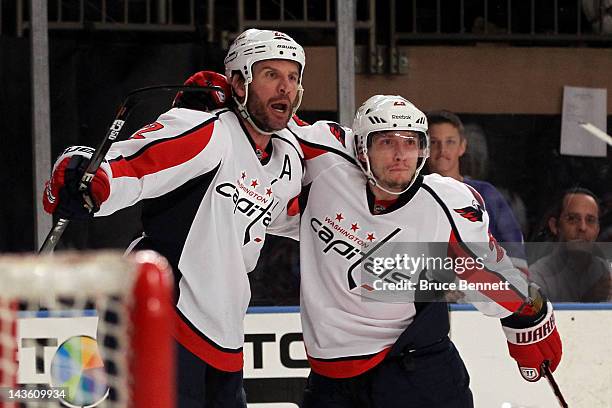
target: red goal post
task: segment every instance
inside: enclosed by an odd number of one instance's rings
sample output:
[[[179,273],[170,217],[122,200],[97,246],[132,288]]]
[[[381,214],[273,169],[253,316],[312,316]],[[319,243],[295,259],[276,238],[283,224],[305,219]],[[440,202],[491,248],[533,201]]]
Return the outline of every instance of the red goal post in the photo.
[[[174,344],[172,338],[172,278],[169,265],[163,257],[151,251],[141,251],[126,257],[114,252],[66,252],[48,256],[26,255],[0,256],[0,392],[0,407],[17,406],[16,401],[28,406],[38,406],[42,402],[50,404],[45,406],[92,406],[99,403],[104,407],[173,407],[175,401],[174,378]],[[24,400],[8,399],[8,391],[14,397],[18,390],[48,390],[60,387],[69,394],[58,400],[44,401],[40,391]]]

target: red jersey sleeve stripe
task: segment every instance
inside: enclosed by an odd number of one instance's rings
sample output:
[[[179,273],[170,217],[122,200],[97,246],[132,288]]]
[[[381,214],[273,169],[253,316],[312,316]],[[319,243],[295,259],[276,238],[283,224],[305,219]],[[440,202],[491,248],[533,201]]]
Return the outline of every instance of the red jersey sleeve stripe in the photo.
[[[290,129],[288,129],[296,138],[304,154],[304,159],[307,160],[312,159],[326,153],[334,153],[342,157],[353,164],[357,164],[355,160],[345,152],[335,149],[329,146],[317,144],[303,139]]]
[[[126,177],[132,177],[141,178],[146,175],[155,173],[184,163],[192,159],[198,154],[207,146],[211,139],[214,127],[214,119],[173,138],[161,139],[153,142],[147,145],[137,153],[127,157],[120,157],[109,162],[113,173],[113,178]]]
[[[299,214],[300,212],[299,199],[299,195],[290,200],[288,203],[287,208],[287,214],[290,216],[294,216]]]
[[[458,230],[447,206],[430,186],[423,184],[423,189],[428,192],[440,206],[445,213],[451,228],[451,232],[448,240],[449,244],[448,255],[457,258],[461,257],[477,259],[477,255],[471,252],[462,240]],[[509,285],[510,290],[503,293],[499,291],[485,291],[481,292],[501,306],[512,312],[518,310],[525,300],[524,296],[520,292],[517,288]],[[479,268],[475,267],[467,270],[459,277],[469,282],[507,282],[501,273],[485,268]]]
[[[327,153],[327,151],[323,149],[312,146],[309,146],[305,144],[301,143],[300,142],[300,147],[301,147],[304,154],[304,156],[305,160],[309,160],[319,156],[323,154]]]
[[[517,311],[526,300],[515,287],[508,285],[510,290],[482,290],[480,292],[504,308],[512,312]],[[471,283],[500,283],[508,282],[496,272],[486,268],[481,268],[474,262],[469,267],[466,263],[465,270],[459,277]],[[449,240],[448,255],[454,258],[476,259],[476,255],[467,249],[458,240],[452,231]]]

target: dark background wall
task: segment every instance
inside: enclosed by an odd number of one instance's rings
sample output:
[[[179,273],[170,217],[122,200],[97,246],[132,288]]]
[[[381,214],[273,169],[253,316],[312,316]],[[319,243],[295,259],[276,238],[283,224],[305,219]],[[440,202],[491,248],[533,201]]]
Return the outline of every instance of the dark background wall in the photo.
[[[131,41],[117,41],[105,35],[100,38],[65,38],[51,35],[49,46],[50,94],[52,161],[56,158],[64,148],[70,145],[98,146],[122,101],[129,91],[142,87],[163,84],[180,84],[192,73],[203,68],[204,47],[194,42],[180,43],[165,43],[151,42],[142,36],[136,37]],[[27,39],[0,37],[0,78],[1,82],[0,129],[0,178],[5,197],[0,203],[0,251],[30,251],[34,249],[32,181],[31,99],[29,44]],[[124,246],[134,231],[132,227],[127,234],[114,226],[123,225],[122,221],[96,222],[89,228],[77,224],[69,228],[64,245],[93,247]],[[147,95],[134,111],[126,126],[130,133],[156,118],[158,114],[169,108],[174,95],[171,91]],[[94,239],[88,232],[101,229],[108,233]],[[127,210],[116,219],[132,219],[133,211]],[[218,64],[207,62],[205,66],[218,69]]]
[[[0,174],[0,185],[4,195],[0,202],[0,248],[4,251],[28,250],[33,248],[32,168],[30,128],[29,57],[27,51],[27,40],[0,37]]]
[[[374,93],[403,93],[424,109],[449,108],[458,111],[466,123],[475,123],[481,126],[488,145],[488,172],[480,176],[513,193],[523,201],[527,210],[526,233],[533,234],[555,191],[575,185],[588,187],[600,195],[610,192],[612,184],[610,150],[607,158],[596,159],[561,156],[559,152],[561,93],[557,83],[562,84],[565,69],[562,65],[554,69],[558,96],[555,103],[539,109],[536,96],[550,91],[550,81],[521,91],[523,103],[514,96],[492,91],[485,97],[499,99],[491,113],[487,111],[480,88],[457,82],[461,88],[461,97],[450,87],[448,68],[440,63],[439,47],[430,47],[431,53],[420,50],[413,65],[414,70],[403,76],[358,75],[358,101]],[[222,59],[225,52],[216,45],[207,47],[192,38],[167,38],[150,34],[68,33],[52,31],[50,38],[50,70],[52,157],[56,158],[64,147],[77,144],[97,147],[124,96],[135,88],[166,83],[179,84],[192,73],[202,69],[215,69],[222,73]],[[34,251],[34,236],[31,163],[32,159],[30,96],[29,43],[27,38],[0,37],[0,167],[0,180],[5,197],[0,201],[0,252]],[[89,223],[73,223],[60,246],[83,248],[124,247],[139,230],[139,208],[130,208],[112,216]],[[335,77],[328,72],[335,62],[324,57],[330,52],[309,48],[305,84],[306,92],[301,117],[308,121],[338,118],[335,109]],[[150,122],[171,104],[173,93],[148,96],[128,120],[127,131],[133,131]],[[610,78],[586,63],[572,84],[582,86],[606,86]],[[541,70],[523,64],[525,71],[513,74],[504,87]],[[494,90],[498,73],[492,69],[488,77],[482,77],[481,81]],[[481,67],[483,60],[466,58],[462,63],[462,72],[470,72],[469,61]],[[590,49],[585,55],[593,55],[593,64],[610,51]],[[442,47],[443,52],[459,55],[450,47]],[[534,49],[523,48],[525,61]],[[513,50],[514,55],[521,55],[519,48]],[[470,50],[473,55],[483,53],[478,50]],[[451,97],[445,99],[445,88]],[[612,123],[609,115],[608,130]]]
[[[405,73],[400,75],[359,73],[355,79],[356,100],[361,101],[376,93],[400,93],[424,110],[444,108],[457,112],[499,114],[561,114],[564,86],[575,86],[612,89],[612,48],[579,46],[515,46],[505,43],[475,43],[468,45],[445,46],[426,44],[415,46],[400,46],[399,51],[404,53],[407,61]],[[336,110],[337,87],[319,85],[323,83],[336,84],[337,78],[335,47],[308,47],[304,86],[306,90],[304,98],[304,110]],[[612,92],[608,92],[607,113],[612,115]]]

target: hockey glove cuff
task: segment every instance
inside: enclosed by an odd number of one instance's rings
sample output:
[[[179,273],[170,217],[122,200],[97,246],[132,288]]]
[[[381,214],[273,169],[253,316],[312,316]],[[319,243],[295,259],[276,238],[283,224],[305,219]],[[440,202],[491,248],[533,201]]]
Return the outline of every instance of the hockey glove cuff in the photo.
[[[521,374],[525,380],[532,382],[538,381],[542,375],[542,364],[547,360],[551,371],[555,370],[560,362],[562,354],[562,345],[555,321],[552,304],[539,294],[541,303],[535,314],[515,314],[501,320],[503,329],[506,336],[510,356],[516,360]],[[529,307],[526,313],[533,313],[533,308]]]
[[[43,196],[43,206],[46,212],[68,219],[87,219],[91,218],[92,214],[99,210],[99,206],[108,199],[110,192],[110,185],[108,177],[102,169],[98,169],[86,192],[79,191],[79,187],[80,181],[89,163],[89,159],[80,155],[74,155],[72,156],[63,158],[55,167],[50,180],[46,184]],[[84,198],[84,194],[88,194],[94,204],[94,209],[88,209]]]

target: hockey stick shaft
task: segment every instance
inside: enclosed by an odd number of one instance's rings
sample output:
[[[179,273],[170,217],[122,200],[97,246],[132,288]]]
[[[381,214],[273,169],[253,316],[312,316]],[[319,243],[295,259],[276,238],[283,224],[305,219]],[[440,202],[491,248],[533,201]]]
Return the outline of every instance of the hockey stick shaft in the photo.
[[[598,138],[609,145],[612,146],[612,136],[609,135],[603,131],[592,124],[587,122],[588,123],[579,123],[579,127],[580,126],[594,136]]]
[[[548,361],[547,361],[542,364],[542,368],[544,375],[547,379],[559,403],[562,408],[568,408],[568,405],[563,396],[559,387],[554,378],[552,373],[549,368]]]
[[[137,89],[129,93],[121,105],[116,116],[102,141],[93,154],[85,171],[80,181],[79,190],[82,194],[87,208],[92,210],[95,206],[92,199],[88,193],[90,184],[103,161],[111,146],[118,138],[122,134],[122,130],[125,122],[135,106],[143,99],[139,98],[142,93],[159,90],[187,90],[200,92],[223,91],[220,87],[214,86],[207,87],[197,86],[175,85],[160,85]],[[48,234],[43,243],[39,251],[40,254],[49,253],[53,251],[70,222],[68,219],[60,218]]]
[[[118,112],[105,137],[100,145],[95,151],[91,158],[86,170],[81,179],[79,186],[79,191],[86,192],[89,185],[110,147],[119,134],[124,124],[132,109],[136,105],[137,100],[133,95],[129,95],[124,101],[120,107]],[[70,219],[60,218],[48,234],[39,251],[42,254],[52,252],[69,224]],[[86,203],[89,208],[93,208],[93,203],[88,194],[84,194],[84,198]]]
[[[79,185],[79,190],[83,193],[88,192],[88,187],[94,177],[97,170],[103,161],[111,146],[116,140],[128,117],[135,105],[142,100],[136,97],[143,93],[158,90],[174,90],[178,89],[183,90],[187,89],[199,91],[218,91],[223,89],[216,87],[199,87],[180,85],[160,85],[137,89],[129,93],[119,109],[118,113],[110,127],[105,137],[92,156]],[[90,199],[86,198],[86,201],[90,209],[94,207],[93,202],[87,202]]]

